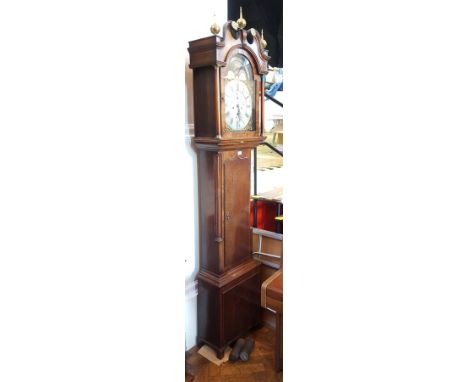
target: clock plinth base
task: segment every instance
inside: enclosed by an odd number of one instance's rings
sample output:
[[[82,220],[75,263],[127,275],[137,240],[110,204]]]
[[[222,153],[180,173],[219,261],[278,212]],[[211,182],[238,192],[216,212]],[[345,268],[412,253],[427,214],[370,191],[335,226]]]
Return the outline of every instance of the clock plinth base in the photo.
[[[198,297],[197,301],[198,319],[198,344],[206,344],[216,351],[218,358],[222,358],[226,348],[240,337],[245,335],[253,328],[259,325],[261,317],[260,296],[261,287],[260,264],[254,260],[249,260],[223,275],[214,275],[201,271],[198,277]]]

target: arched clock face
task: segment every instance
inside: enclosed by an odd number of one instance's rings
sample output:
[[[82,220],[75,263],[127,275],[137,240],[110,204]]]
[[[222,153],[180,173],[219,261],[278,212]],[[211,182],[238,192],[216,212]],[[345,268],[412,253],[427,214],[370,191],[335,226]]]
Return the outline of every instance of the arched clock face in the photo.
[[[255,85],[252,68],[247,58],[240,54],[236,54],[228,61],[227,74],[224,78],[224,113],[225,127],[227,131],[237,132],[244,131],[253,131],[255,126],[254,119],[255,104],[254,93]]]

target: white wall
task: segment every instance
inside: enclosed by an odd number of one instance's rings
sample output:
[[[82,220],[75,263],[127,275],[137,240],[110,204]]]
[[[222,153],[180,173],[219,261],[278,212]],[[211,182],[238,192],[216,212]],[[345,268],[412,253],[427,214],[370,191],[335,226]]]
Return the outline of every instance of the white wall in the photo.
[[[184,159],[186,172],[180,175],[188,178],[193,186],[193,198],[189,198],[184,202],[183,209],[184,225],[184,232],[192,232],[183,240],[190,240],[193,250],[187,253],[185,257],[185,324],[186,350],[196,345],[197,312],[196,307],[197,286],[195,280],[198,270],[199,247],[198,236],[198,204],[196,155],[191,145],[191,135],[193,135],[193,108],[192,71],[189,67],[188,41],[209,36],[211,24],[215,21],[221,26],[227,19],[227,1],[222,1],[204,0],[206,1],[188,2],[184,5],[184,13],[187,19],[183,22],[187,45],[182,48],[186,50],[185,67],[185,79],[186,101],[185,137],[186,155]]]
[[[184,145],[185,108],[183,68],[187,41],[181,34],[186,28],[187,34],[199,21],[180,22],[178,14],[186,9],[193,15],[189,2],[172,2],[159,9],[157,2],[93,0],[61,3],[28,1],[1,3],[0,20],[0,47],[0,224],[0,380],[92,381],[97,380],[128,381],[183,380],[184,310],[183,268],[185,253],[194,256],[193,181],[193,162]]]

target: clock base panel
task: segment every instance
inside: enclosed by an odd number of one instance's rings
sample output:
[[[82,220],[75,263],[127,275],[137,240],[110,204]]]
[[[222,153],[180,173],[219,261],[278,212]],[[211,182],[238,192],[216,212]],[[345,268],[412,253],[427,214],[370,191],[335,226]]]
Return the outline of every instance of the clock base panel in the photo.
[[[250,330],[260,325],[261,319],[260,294],[261,289],[260,264],[251,259],[249,263],[255,263],[255,266],[242,266],[246,273],[237,272],[230,282],[222,286],[218,286],[223,283],[214,283],[212,279],[206,279],[201,273],[198,278],[197,319],[198,330],[197,345],[206,344],[216,351],[218,358],[223,358],[225,349],[239,338],[248,334]]]

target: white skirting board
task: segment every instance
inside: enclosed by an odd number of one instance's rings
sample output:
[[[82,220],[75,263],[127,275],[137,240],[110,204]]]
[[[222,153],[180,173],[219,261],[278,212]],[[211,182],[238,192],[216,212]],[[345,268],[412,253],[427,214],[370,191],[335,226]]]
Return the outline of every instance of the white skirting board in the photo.
[[[186,351],[192,348],[196,345],[197,327],[197,300],[198,288],[197,281],[193,281],[186,284],[185,295],[185,349]]]

